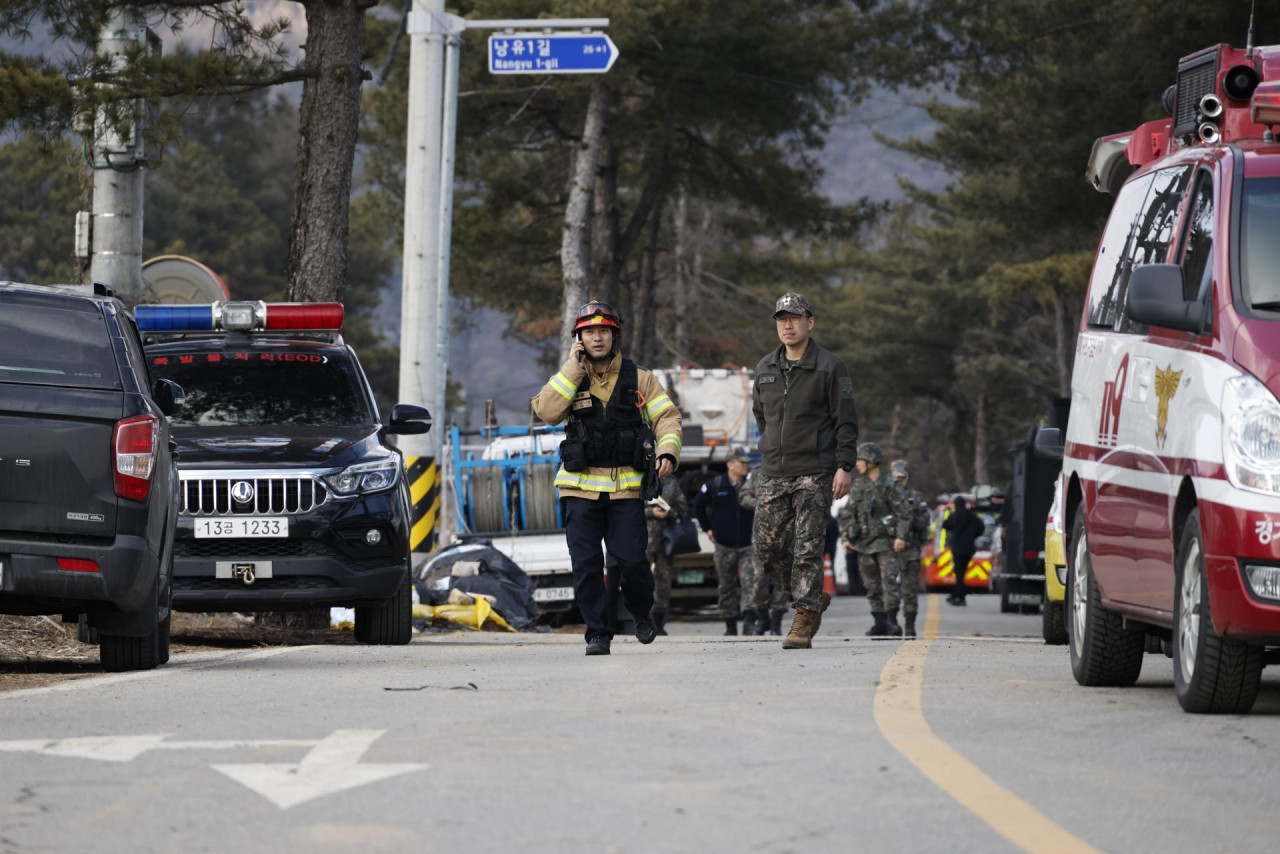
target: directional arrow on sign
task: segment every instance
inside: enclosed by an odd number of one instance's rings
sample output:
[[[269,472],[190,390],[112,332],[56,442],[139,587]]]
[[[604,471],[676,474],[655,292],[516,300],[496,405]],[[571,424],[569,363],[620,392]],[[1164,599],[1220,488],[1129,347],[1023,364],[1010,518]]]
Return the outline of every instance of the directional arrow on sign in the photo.
[[[286,739],[186,741],[169,741],[166,734],[80,737],[63,739],[31,739],[0,742],[0,753],[24,753],[112,762],[130,762],[150,750],[198,750],[249,748],[310,747],[308,754],[298,763],[266,763],[218,764],[211,767],[285,809],[319,797],[429,767],[421,763],[360,763],[360,759],[385,730],[338,730],[320,740]]]
[[[265,797],[283,809],[323,796],[428,767],[419,763],[359,764],[361,757],[383,732],[376,730],[338,730],[322,740],[298,763],[260,764],[224,764],[211,767]]]

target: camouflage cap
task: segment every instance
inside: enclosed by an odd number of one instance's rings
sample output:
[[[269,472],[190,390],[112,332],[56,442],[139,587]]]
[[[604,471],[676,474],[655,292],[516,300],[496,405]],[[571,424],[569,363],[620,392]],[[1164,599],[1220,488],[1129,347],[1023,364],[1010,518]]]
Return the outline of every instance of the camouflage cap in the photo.
[[[778,299],[775,305],[774,317],[776,318],[779,314],[786,313],[812,316],[813,312],[806,297],[796,292],[788,292]]]
[[[752,455],[745,447],[737,446],[732,449],[728,461],[736,461],[750,464],[753,460]]]
[[[891,464],[891,472],[894,477],[906,479],[909,475],[908,463],[902,459],[896,459]]]
[[[867,442],[859,445],[857,451],[857,459],[866,461],[870,463],[878,465],[884,462],[883,452],[878,444]]]

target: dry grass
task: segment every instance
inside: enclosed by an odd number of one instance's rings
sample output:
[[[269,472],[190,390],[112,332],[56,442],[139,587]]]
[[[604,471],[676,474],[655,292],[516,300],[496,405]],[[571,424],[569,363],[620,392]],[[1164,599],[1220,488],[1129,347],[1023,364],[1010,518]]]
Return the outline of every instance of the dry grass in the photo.
[[[75,624],[64,624],[52,617],[25,617],[0,615],[0,692],[40,686],[102,673],[97,646],[78,642]],[[236,614],[190,614],[174,613],[170,655],[177,657],[189,652],[280,646],[321,644],[355,644],[353,633],[325,628],[303,629],[266,624]]]

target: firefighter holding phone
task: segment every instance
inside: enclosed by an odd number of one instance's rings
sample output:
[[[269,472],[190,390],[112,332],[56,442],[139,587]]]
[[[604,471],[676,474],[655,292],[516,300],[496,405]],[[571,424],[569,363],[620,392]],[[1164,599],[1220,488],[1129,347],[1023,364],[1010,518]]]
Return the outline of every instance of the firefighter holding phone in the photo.
[[[656,378],[619,353],[621,315],[609,305],[593,300],[580,309],[574,328],[575,339],[567,361],[531,402],[535,414],[550,425],[566,421],[566,437],[560,448],[561,463],[554,483],[559,492],[578,605],[586,624],[586,655],[609,655],[613,631],[604,576],[602,542],[620,571],[623,601],[635,620],[635,635],[642,644],[652,643],[658,631],[652,615],[655,582],[646,556],[647,536],[644,501],[657,496],[658,482],[677,468],[682,444],[680,412]]]

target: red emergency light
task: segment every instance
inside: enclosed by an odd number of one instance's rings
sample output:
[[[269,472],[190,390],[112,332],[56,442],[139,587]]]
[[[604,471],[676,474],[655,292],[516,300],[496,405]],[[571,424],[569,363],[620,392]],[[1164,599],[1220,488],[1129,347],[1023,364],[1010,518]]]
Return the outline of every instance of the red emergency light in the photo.
[[[344,320],[344,306],[340,303],[289,303],[285,304],[266,304],[266,330],[340,330]]]

